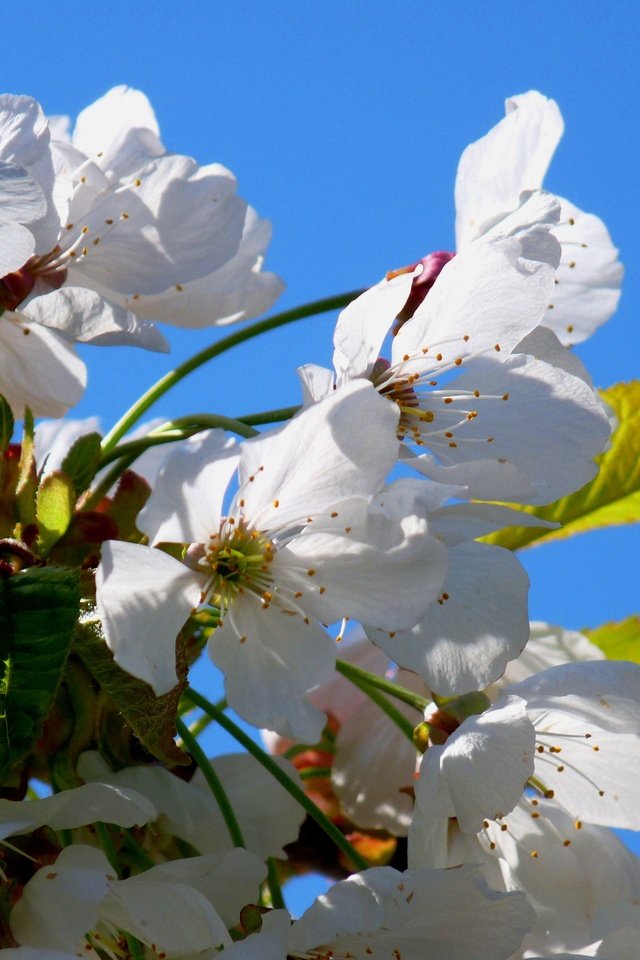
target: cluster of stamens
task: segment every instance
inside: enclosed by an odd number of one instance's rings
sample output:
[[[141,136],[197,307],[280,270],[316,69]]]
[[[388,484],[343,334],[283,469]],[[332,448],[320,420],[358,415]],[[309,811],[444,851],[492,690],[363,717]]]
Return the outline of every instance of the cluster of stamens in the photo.
[[[271,601],[269,588],[272,583],[270,567],[274,554],[274,549],[270,540],[258,531],[248,528],[242,519],[227,518],[222,524],[220,532],[211,536],[201,562],[211,573],[204,592],[208,602],[218,607],[222,613],[228,608],[236,597],[248,592],[258,596],[265,604]]]

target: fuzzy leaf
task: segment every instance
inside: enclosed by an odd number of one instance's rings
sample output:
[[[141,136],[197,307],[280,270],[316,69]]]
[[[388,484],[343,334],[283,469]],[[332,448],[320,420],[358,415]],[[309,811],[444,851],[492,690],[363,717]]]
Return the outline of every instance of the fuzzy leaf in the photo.
[[[105,509],[105,513],[116,523],[119,532],[118,539],[134,542],[142,542],[146,537],[137,529],[135,522],[138,514],[150,496],[151,489],[146,480],[131,470],[127,470],[122,475],[114,496]]]
[[[16,488],[16,502],[19,521],[25,526],[35,522],[35,498],[37,486],[36,468],[34,454],[34,422],[33,415],[27,406],[24,416],[23,433],[18,471],[18,478]]]
[[[615,385],[602,392],[602,397],[614,410],[618,419],[618,426],[612,438],[611,448],[597,459],[600,469],[596,477],[580,490],[549,505],[518,508],[543,519],[560,522],[562,526],[557,529],[511,527],[482,538],[486,542],[514,549],[518,549],[533,543],[544,543],[605,527],[634,523],[640,521],[640,380]]]
[[[72,481],[77,496],[84,492],[89,486],[95,475],[99,464],[101,453],[101,436],[97,433],[89,433],[78,438],[64,458],[61,469]]]
[[[61,538],[68,528],[73,516],[76,496],[73,483],[69,477],[59,470],[44,477],[38,489],[36,500],[36,515],[39,529],[38,544],[38,550],[42,556],[46,556],[57,541]]]
[[[36,568],[32,567],[0,581],[0,669],[2,673],[0,684],[0,777],[3,784],[12,784],[16,778],[18,765],[29,753],[41,733],[43,723],[56,693],[68,654],[74,626],[79,608],[79,577],[77,571],[59,567]]]
[[[640,616],[633,615],[619,622],[612,621],[595,628],[586,628],[581,631],[597,646],[603,651],[608,659],[617,660],[622,660],[640,663]]]
[[[177,671],[180,680],[174,689],[158,698],[149,684],[130,675],[115,664],[112,654],[106,644],[99,619],[93,613],[82,618],[77,630],[73,649],[81,658],[89,671],[113,701],[135,734],[149,752],[169,766],[191,764],[191,759],[173,742],[176,732],[175,719],[181,694],[186,684],[187,664],[183,655],[178,657]]]

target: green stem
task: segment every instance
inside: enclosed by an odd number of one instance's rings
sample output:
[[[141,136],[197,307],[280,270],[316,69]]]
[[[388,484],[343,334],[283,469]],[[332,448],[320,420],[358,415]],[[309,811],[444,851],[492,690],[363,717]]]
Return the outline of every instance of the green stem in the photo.
[[[221,813],[223,817],[232,841],[235,847],[246,847],[243,835],[234,811],[227,794],[215,770],[197,741],[188,728],[180,718],[176,718],[176,726],[178,733],[201,770],[217,802]]]
[[[411,692],[397,684],[345,661],[338,659],[336,663],[336,670],[344,676],[359,686],[363,684],[367,686],[377,688],[414,708],[422,714],[430,701],[425,698]]]
[[[254,414],[244,415],[237,418],[240,421],[245,424],[254,426],[285,421],[291,419],[300,409],[300,405],[274,409]]]
[[[99,821],[95,823],[96,834],[101,848],[110,864],[116,872],[117,876],[121,877],[121,871],[115,846],[109,829],[106,823]]]
[[[355,676],[349,676],[343,671],[341,671],[354,685],[368,696],[372,702],[376,704],[402,732],[407,738],[413,742],[413,735],[415,726],[391,703],[377,689]]]
[[[269,858],[267,862],[268,870],[268,874],[267,881],[271,898],[271,906],[275,909],[286,909],[286,906],[283,895],[277,872],[277,866],[274,858]]]
[[[162,377],[145,392],[129,409],[105,437],[102,444],[103,453],[108,453],[120,439],[161,396],[192,372],[210,360],[240,344],[273,329],[304,318],[344,307],[363,291],[358,290],[326,298],[279,313],[244,328],[235,333],[222,338],[193,356]]]
[[[153,446],[174,442],[185,439],[196,433],[206,429],[219,428],[235,433],[246,438],[255,436],[257,431],[242,421],[222,415],[196,414],[168,421],[157,428],[146,436],[118,445],[102,456],[98,467],[104,467],[109,463],[122,457],[131,457],[136,458]]]
[[[220,726],[233,736],[286,790],[316,822],[327,835],[354,865],[359,870],[367,869],[368,865],[365,859],[359,854],[335,825],[279,765],[276,760],[251,739],[246,733],[225,714],[219,711],[200,694],[189,686],[182,695],[214,718]]]
[[[111,488],[118,480],[121,475],[137,458],[137,454],[133,454],[119,460],[92,491],[82,500],[82,509],[86,511],[94,509],[109,492]]]

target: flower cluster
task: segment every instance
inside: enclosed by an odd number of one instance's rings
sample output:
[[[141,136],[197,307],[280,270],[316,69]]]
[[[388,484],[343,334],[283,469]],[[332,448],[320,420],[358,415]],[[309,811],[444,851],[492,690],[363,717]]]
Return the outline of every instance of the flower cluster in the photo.
[[[33,415],[61,415],[80,397],[86,376],[73,341],[167,349],[155,321],[200,327],[250,318],[271,307],[283,284],[261,266],[271,230],[237,194],[232,173],[165,150],[151,106],[141,92],[118,86],[79,115],[73,133],[27,96],[0,97],[0,612],[2,661],[0,948],[22,960],[227,957],[234,960],[522,960],[579,956],[634,960],[640,919],[640,866],[609,828],[640,829],[639,790],[631,775],[640,754],[640,666],[608,659],[586,636],[528,621],[528,578],[512,547],[556,532],[582,488],[593,491],[603,453],[611,447],[612,413],[569,346],[592,334],[615,310],[623,270],[602,221],[542,189],[542,179],[563,129],[557,104],[534,91],[508,100],[505,118],[461,157],[456,186],[456,252],[435,251],[344,303],[335,327],[333,369],[301,367],[302,406],[241,421],[201,414],[127,433],[147,406],[139,404],[102,439],[98,423],[34,424]],[[337,881],[295,920],[281,890],[293,873],[311,869]],[[224,700],[214,704],[192,687],[192,667],[205,649],[224,683]],[[212,720],[245,749],[209,759],[197,737]],[[13,415],[24,416],[23,440],[12,444]],[[188,368],[228,349],[221,339]],[[249,736],[232,712],[264,735]],[[270,325],[245,328],[247,339]]]

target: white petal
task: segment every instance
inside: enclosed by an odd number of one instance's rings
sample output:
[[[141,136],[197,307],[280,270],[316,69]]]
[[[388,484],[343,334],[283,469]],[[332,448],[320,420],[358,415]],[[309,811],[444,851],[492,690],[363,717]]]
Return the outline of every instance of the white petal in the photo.
[[[392,486],[384,495],[385,506],[366,512],[366,505],[336,503],[334,509],[336,530],[328,530],[322,520],[308,526],[300,536],[296,537],[274,556],[273,575],[277,580],[285,581],[298,591],[300,606],[323,622],[332,622],[345,616],[388,630],[402,629],[413,625],[429,604],[440,593],[446,570],[446,550],[438,539],[429,535],[426,520],[414,515],[406,516],[400,520],[386,515],[383,511],[395,492]]]
[[[241,242],[247,204],[234,194],[235,180],[226,169],[216,164],[200,168],[187,157],[171,155],[157,158],[138,171],[136,177],[113,190],[102,190],[93,200],[91,207],[79,216],[80,195],[72,204],[69,215],[73,222],[87,227],[84,249],[69,268],[69,282],[91,287],[97,282],[105,293],[112,291],[130,296],[161,293],[173,284],[181,284],[205,275],[219,268],[235,255]],[[113,221],[113,226],[105,226],[105,221]]]
[[[516,683],[551,667],[566,663],[605,659],[605,654],[581,633],[541,622],[533,622],[527,645],[519,657],[508,664],[504,676],[499,682],[500,687]]]
[[[402,873],[387,867],[365,871],[335,885],[312,906],[291,929],[290,952],[321,947],[331,948],[333,956],[350,956],[355,960],[367,960],[371,957],[400,957],[404,960],[424,960],[425,956],[445,957],[449,960],[507,960],[533,925],[534,913],[521,894],[502,895],[490,890],[474,868],[464,868],[454,871],[419,870]]]
[[[314,364],[305,364],[297,369],[298,377],[301,383],[303,398],[303,404],[305,407],[328,396],[334,388],[335,380],[335,376],[334,371]]]
[[[160,470],[151,496],[140,514],[137,522],[141,530],[149,536],[150,542],[207,543],[212,535],[218,533],[225,493],[240,459],[240,446],[220,429],[202,432],[174,446]]]
[[[414,628],[409,631],[398,631],[391,637],[381,631],[368,631],[369,636],[395,661],[421,675],[431,690],[442,696],[456,696],[486,687],[503,673],[508,661],[518,656],[527,642],[529,631],[527,600],[529,581],[522,567],[509,550],[469,541],[449,549],[447,574],[444,583],[442,599],[432,603]]]
[[[55,330],[67,340],[85,342],[102,345],[130,345],[161,352],[168,352],[169,347],[163,335],[151,324],[137,319],[133,313],[105,300],[97,292],[79,287],[64,287],[33,299],[20,311],[29,320]]]
[[[157,812],[154,806],[148,802],[143,794],[134,790],[116,788],[104,783],[82,785],[42,799],[23,801],[0,800],[0,836],[4,838],[11,835],[30,832],[46,824],[57,831],[87,825],[99,820],[127,827],[144,824],[156,818]]]
[[[82,397],[86,383],[86,368],[73,349],[55,333],[38,326],[19,323],[9,311],[4,313],[0,327],[0,390],[19,417],[23,415],[25,406],[29,406],[36,416],[61,416]]]
[[[454,434],[456,446],[453,450],[444,438],[437,436],[429,443],[445,465],[485,459],[488,454],[477,452],[483,448],[498,460],[506,460],[529,477],[536,491],[522,502],[547,503],[581,487],[595,475],[596,469],[593,459],[603,448],[609,436],[610,426],[597,395],[583,380],[539,360],[517,354],[503,362],[487,357],[478,358],[452,385],[452,389],[479,393],[481,397],[474,399],[476,416],[471,421],[461,416],[460,403],[454,402],[437,410],[434,426]],[[495,489],[493,499],[507,499],[502,490]]]
[[[405,836],[411,822],[414,805],[410,790],[413,786],[417,755],[415,746],[395,724],[368,697],[340,726],[336,739],[336,748],[332,771],[332,782],[343,809],[351,821],[361,827],[387,830],[394,836]],[[396,708],[414,725],[421,719],[415,710],[401,703],[395,703]],[[407,686],[405,678],[396,680]]]
[[[575,829],[573,818],[549,801],[539,799],[535,807],[523,800],[506,819],[507,830],[503,831],[495,824],[487,831],[487,839],[494,842],[493,856],[498,856],[507,888],[525,890],[539,917],[535,930],[527,940],[528,948],[545,956],[548,951],[554,955],[557,949],[580,949],[586,944],[600,939],[625,921],[632,911],[639,920],[640,880],[640,862],[610,830],[585,824],[579,831]]]
[[[544,323],[553,329],[564,344],[579,343],[610,318],[617,306],[624,271],[605,225],[598,217],[583,212],[563,198],[561,212],[561,223],[552,231],[562,246],[561,262],[557,272],[555,286]]]
[[[510,688],[509,692],[523,697],[527,703],[527,714],[536,728],[536,740],[544,749],[535,754],[536,776],[547,790],[552,790],[556,799],[579,820],[631,829],[640,829],[640,787],[631,773],[640,761],[640,666],[624,662],[595,661],[583,663],[571,663],[551,668]]]
[[[10,921],[13,935],[20,944],[75,952],[86,933],[96,926],[100,904],[106,895],[110,884],[115,878],[115,873],[102,851],[88,846],[74,844],[62,850],[55,862],[38,870],[24,888],[22,896],[12,911]]]
[[[116,662],[126,671],[150,684],[158,696],[166,693],[177,684],[175,646],[176,636],[192,610],[199,602],[203,579],[174,558],[158,550],[140,545],[108,540],[103,544],[101,562],[96,572],[97,610],[102,621],[106,640]]]
[[[305,814],[301,807],[267,771],[247,754],[230,754],[214,758],[211,762],[226,791],[242,830],[247,848],[263,860],[269,857],[286,858],[283,848],[297,839]],[[219,812],[216,808],[216,823],[211,819],[207,826],[203,821],[197,826],[190,841],[204,854],[214,847],[223,828]],[[190,781],[203,796],[206,792],[211,797],[210,788],[199,770]],[[276,757],[276,761],[293,781],[301,785],[297,771],[288,761]],[[260,803],[256,805],[256,797],[260,797]]]
[[[432,512],[429,516],[430,530],[447,544],[451,546],[487,535],[495,531],[511,526],[541,526],[553,530],[557,525],[549,521],[543,521],[533,515],[507,507],[493,504],[471,502],[467,503],[450,504]]]
[[[484,819],[494,820],[502,817],[512,810],[522,795],[526,783],[533,772],[535,747],[534,728],[526,716],[524,700],[512,696],[507,703],[465,720],[442,747],[432,746],[425,752],[416,789],[416,816],[440,818],[456,817],[463,832],[476,833],[482,828]]]
[[[115,926],[130,932],[138,939],[169,955],[179,955],[209,950],[213,947],[226,946],[232,941],[220,917],[208,900],[189,883],[158,881],[147,877],[154,872],[153,868],[145,873],[113,884],[111,891],[102,905],[101,911],[105,919]]]
[[[492,355],[499,350],[507,355],[522,338],[542,321],[552,290],[555,264],[522,262],[523,246],[520,239],[511,237],[474,243],[445,265],[429,293],[410,321],[404,323],[393,342],[393,360],[396,365],[402,364],[404,356],[417,359],[402,366],[403,371],[416,372],[426,369],[437,373],[438,366],[452,365],[456,359],[476,356],[487,351]]]
[[[33,236],[29,230],[18,223],[9,223],[1,222],[0,227],[0,276],[4,277],[8,274],[18,270],[23,266],[33,253],[35,244]]]
[[[126,304],[137,316],[182,327],[197,328],[234,322],[258,316],[270,308],[283,291],[284,283],[276,274],[262,270],[265,253],[271,238],[271,226],[268,221],[258,217],[254,209],[248,206],[240,245],[235,255],[213,272],[201,278],[175,285],[156,295],[139,296],[136,300],[126,299]]]
[[[380,353],[383,341],[388,333],[395,318],[404,305],[409,295],[413,278],[411,273],[400,275],[391,280],[383,280],[351,302],[339,315],[335,330],[333,362],[339,383],[359,377],[368,377]]]
[[[457,247],[461,248],[481,232],[484,225],[515,208],[523,191],[540,187],[549,164],[563,131],[562,117],[556,103],[534,90],[511,98],[506,103],[506,116],[482,138],[468,146],[463,153],[459,164],[455,190]]]
[[[31,97],[18,95],[2,94],[0,98],[0,160],[23,167],[38,185],[47,203],[40,219],[29,222],[30,229],[35,239],[37,253],[47,253],[54,246],[58,237],[60,224],[54,205],[51,201],[55,178],[50,146],[50,136],[46,118],[39,103]]]
[[[240,487],[238,498],[244,500],[244,514],[253,525],[262,530],[282,529],[292,524],[306,523],[309,516],[331,513],[335,504],[349,497],[370,496],[381,487],[386,475],[395,462],[398,446],[395,432],[398,419],[397,407],[380,396],[368,381],[357,380],[303,411],[284,427],[243,443],[240,467]]]
[[[77,118],[73,135],[74,146],[88,156],[97,154],[111,146],[112,142],[118,142],[130,129],[145,129],[159,136],[159,128],[152,108],[146,96],[141,91],[121,85],[113,88],[100,98],[81,111]]]
[[[265,608],[258,599],[245,594],[233,603],[222,625],[215,630],[209,642],[209,652],[212,659],[225,673],[225,690],[230,705],[247,721],[259,727],[265,727],[307,743],[318,742],[326,717],[304,698],[309,690],[329,677],[335,662],[335,643],[314,621],[305,623],[300,615],[290,616],[275,602]]]
[[[20,224],[28,224],[43,217],[47,211],[47,200],[41,188],[28,171],[14,163],[0,162],[0,209],[2,213],[2,220],[9,222],[14,221]],[[17,269],[26,262],[26,258],[12,269]]]

